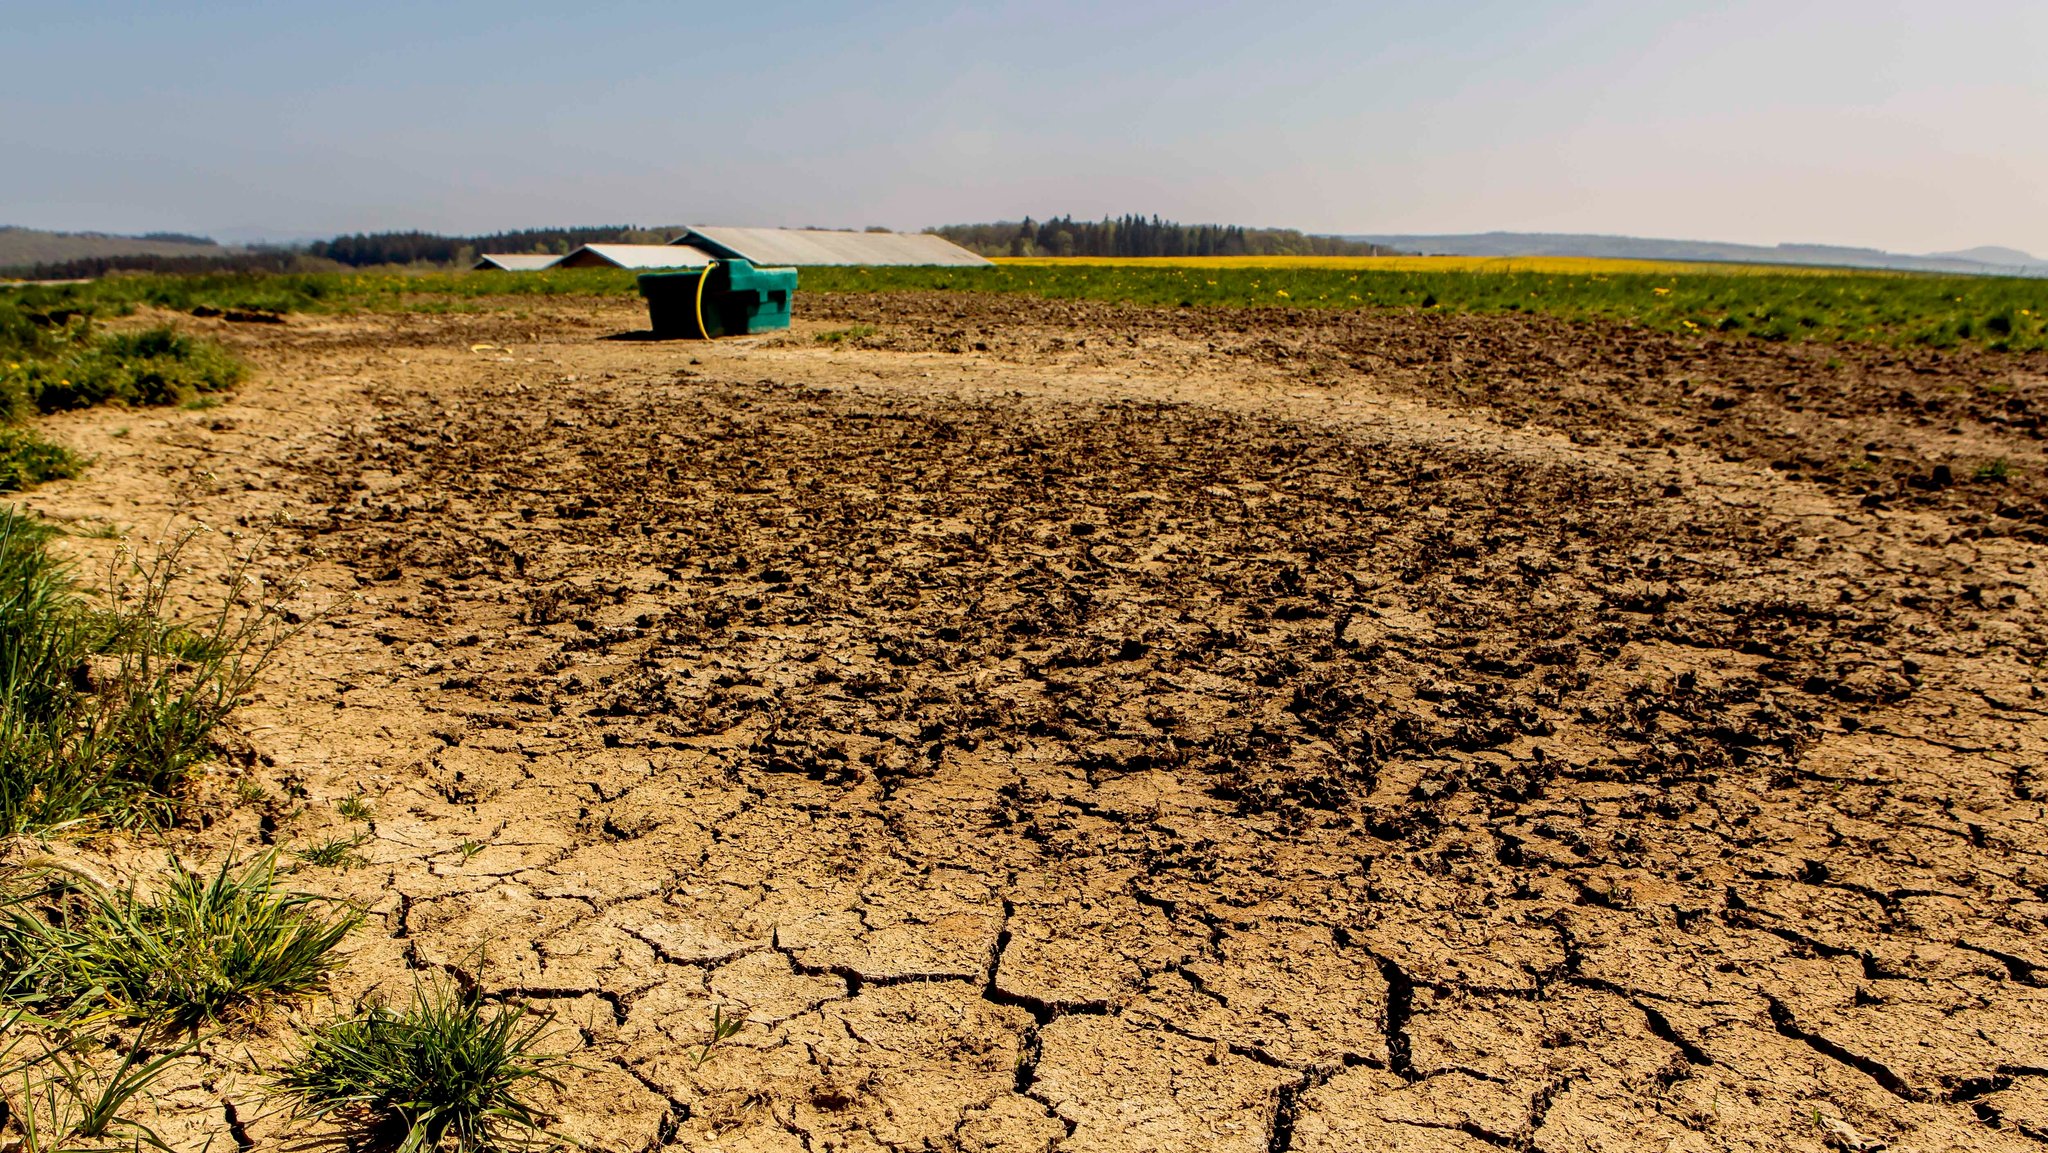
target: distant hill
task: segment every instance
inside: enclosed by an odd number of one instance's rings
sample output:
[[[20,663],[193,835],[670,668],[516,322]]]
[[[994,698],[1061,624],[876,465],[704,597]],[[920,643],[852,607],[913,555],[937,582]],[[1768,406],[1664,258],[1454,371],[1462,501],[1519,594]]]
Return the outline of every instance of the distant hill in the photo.
[[[1578,256],[1655,260],[1730,262],[1842,267],[1982,275],[2048,276],[2048,263],[2015,249],[1991,247],[1924,255],[1902,254],[1867,248],[1806,244],[1753,245],[1718,242],[1602,235],[1492,232],[1477,234],[1431,235],[1353,235],[1347,239],[1429,254],[1480,256]]]
[[[1938,258],[1965,260],[2000,267],[2035,267],[2048,271],[2048,261],[2013,248],[1998,246],[1981,246],[1958,251],[1929,254]]]
[[[0,225],[0,268],[15,268],[107,257],[142,255],[172,257],[198,257],[223,255],[228,251],[209,238],[160,233],[140,236],[123,236],[92,232],[55,232]]]

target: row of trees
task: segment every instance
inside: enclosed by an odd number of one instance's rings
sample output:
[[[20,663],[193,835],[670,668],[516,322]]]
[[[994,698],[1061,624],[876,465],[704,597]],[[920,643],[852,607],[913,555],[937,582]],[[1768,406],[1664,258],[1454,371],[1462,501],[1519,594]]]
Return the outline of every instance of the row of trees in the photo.
[[[353,267],[412,263],[453,264],[472,259],[476,253],[566,253],[581,245],[593,243],[665,243],[681,229],[643,229],[627,225],[601,226],[523,230],[471,236],[447,236],[422,232],[400,232],[347,235],[312,243],[305,249],[308,255]]]
[[[1227,225],[1186,225],[1151,217],[1133,215],[1096,222],[1074,220],[1071,216],[1046,219],[942,226],[929,231],[985,256],[1091,256],[1114,257],[1356,255],[1383,255],[1394,251],[1381,246],[1332,236],[1311,236],[1294,229],[1266,229]]]
[[[189,255],[133,254],[76,258],[0,270],[0,275],[20,276],[32,279],[91,279],[119,272],[154,273],[182,275],[240,272],[269,272],[273,273],[327,271],[336,268],[331,262],[311,260],[302,253],[280,249],[256,249],[215,255]]]
[[[665,243],[683,231],[679,228],[644,229],[625,225],[520,230],[472,236],[447,236],[418,231],[349,234],[296,247],[267,247],[176,255],[132,254],[74,259],[0,271],[39,279],[99,277],[114,272],[189,274],[216,272],[309,272],[388,265],[425,264],[443,266],[467,266],[480,252],[564,254],[585,243]]]

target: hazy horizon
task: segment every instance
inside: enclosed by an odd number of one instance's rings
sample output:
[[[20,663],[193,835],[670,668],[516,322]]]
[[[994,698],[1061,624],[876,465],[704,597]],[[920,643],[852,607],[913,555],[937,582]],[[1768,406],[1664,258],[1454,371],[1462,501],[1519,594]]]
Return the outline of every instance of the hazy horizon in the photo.
[[[0,76],[0,142],[13,170],[0,203],[0,223],[62,230],[195,232],[228,240],[415,228],[456,234],[561,224],[703,222],[903,228],[1057,214],[1094,218],[1127,213],[1345,234],[1590,233],[1760,244],[1834,244],[1922,254],[1996,244],[2048,255],[2048,150],[2025,132],[2048,119],[2048,9],[2005,0],[1949,5],[1737,2],[1703,14],[1676,4],[1484,3],[1448,17],[1433,5],[1121,5],[763,4],[749,10],[640,3],[403,6],[379,0],[342,10],[206,2],[171,11],[129,2],[36,6],[5,0],[9,66]]]

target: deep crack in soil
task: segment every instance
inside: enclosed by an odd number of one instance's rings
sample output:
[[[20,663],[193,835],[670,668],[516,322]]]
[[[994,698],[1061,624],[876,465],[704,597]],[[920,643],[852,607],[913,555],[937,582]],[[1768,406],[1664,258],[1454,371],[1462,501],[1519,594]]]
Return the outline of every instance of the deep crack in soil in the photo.
[[[264,378],[218,414],[167,417],[45,504],[60,512],[161,509],[166,475],[195,516],[262,527],[314,564],[305,610],[355,596],[312,626],[250,726],[274,798],[303,790],[315,805],[234,806],[187,848],[311,837],[324,801],[366,790],[377,814],[364,868],[319,882],[378,904],[392,928],[350,967],[351,989],[404,983],[406,966],[457,967],[493,993],[555,1008],[591,1053],[556,1104],[567,1132],[604,1149],[1534,1150],[1846,1147],[1845,1131],[1910,1149],[2037,1149],[2048,1126],[2048,873],[2038,767],[2044,743],[2039,360],[1775,348],[1520,319],[1179,312],[957,297],[812,299],[797,333],[704,347],[595,340],[637,324],[620,303],[554,304],[537,316],[361,317],[240,334]],[[1934,477],[1935,462],[1999,458],[2022,464],[2003,486]],[[878,327],[855,348],[809,337],[849,318]],[[741,1033],[708,1045],[714,1006],[745,1012]],[[235,1140],[275,1141],[276,1121],[249,1121]],[[1941,400],[1904,406],[1895,375]]]

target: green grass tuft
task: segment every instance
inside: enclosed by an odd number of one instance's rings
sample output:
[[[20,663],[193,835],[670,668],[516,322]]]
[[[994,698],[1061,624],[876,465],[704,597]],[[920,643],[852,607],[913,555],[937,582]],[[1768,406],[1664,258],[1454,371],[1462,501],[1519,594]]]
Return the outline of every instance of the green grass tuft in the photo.
[[[2011,476],[2014,470],[2008,459],[2001,457],[1979,464],[1973,475],[1974,480],[1981,483],[2005,483]]]
[[[76,453],[43,437],[31,428],[16,424],[0,424],[0,491],[18,491],[28,489],[50,480],[75,478],[83,471],[85,463]]]
[[[320,867],[334,867],[349,868],[366,862],[354,851],[369,840],[367,832],[351,835],[337,834],[294,850],[294,855],[305,864]]]
[[[189,336],[163,324],[136,332],[98,333],[92,321],[95,314],[119,310],[83,301],[78,307],[39,309],[24,307],[18,293],[0,295],[0,394],[4,394],[8,417],[18,420],[37,412],[53,412],[111,402],[139,405],[181,404],[233,388],[247,372],[241,361],[214,342]]]
[[[219,610],[197,622],[171,619],[172,578],[184,541],[180,539],[147,563],[132,558],[97,599],[75,585],[69,568],[48,549],[53,530],[9,506],[0,506],[0,835],[59,831],[80,826],[153,827],[176,822],[187,777],[213,750],[213,731],[238,704],[289,632],[273,608],[239,606],[250,586],[240,575],[230,575],[228,592]]]
[[[116,402],[134,405],[188,404],[209,394],[231,389],[244,377],[244,366],[217,345],[180,334],[166,325],[132,333],[119,333],[80,342],[78,350],[56,358],[31,362],[19,375],[18,386],[26,403],[42,413]]]
[[[278,1079],[279,1088],[296,1099],[296,1114],[339,1122],[354,1143],[416,1153],[447,1147],[465,1153],[534,1145],[543,1139],[544,1117],[520,1095],[533,1083],[556,1083],[549,1070],[565,1060],[535,1048],[551,1017],[530,1017],[525,1008],[506,1004],[487,1014],[479,996],[438,987],[417,989],[412,1004],[398,1011],[374,1004],[316,1031],[297,1060]]]
[[[171,1153],[154,1131],[128,1114],[128,1106],[197,1045],[196,1038],[168,1052],[151,1053],[147,1028],[138,1029],[126,1045],[118,1040],[103,1006],[80,1000],[64,1002],[49,997],[36,986],[41,970],[10,956],[0,968],[0,996],[12,1003],[0,1011],[0,1100],[22,1153],[54,1153],[71,1150],[149,1147]],[[28,881],[35,871],[11,865],[0,876],[0,920],[28,915],[39,888]],[[111,1052],[124,1054],[109,1069],[106,1058]]]
[[[21,490],[47,480],[78,475],[84,464],[76,455],[21,426],[34,415],[107,403],[202,406],[214,403],[214,395],[234,387],[246,375],[243,363],[216,343],[183,334],[166,325],[135,332],[100,334],[95,330],[94,317],[127,310],[133,304],[105,301],[94,295],[81,300],[32,290],[0,292],[0,490]]]
[[[316,897],[279,890],[274,850],[238,870],[229,861],[209,875],[184,870],[173,861],[154,893],[108,890],[82,878],[51,874],[48,895],[42,901],[14,905],[0,924],[0,968],[49,1004],[73,1005],[102,1001],[107,1008],[132,1018],[181,1027],[253,1014],[270,1003],[321,989],[335,963],[334,950],[361,919],[360,911]]]
[[[173,1151],[151,1128],[128,1114],[128,1106],[196,1047],[196,1039],[167,1052],[152,1054],[140,1032],[124,1047],[89,1019],[69,1015],[53,1019],[35,1016],[18,1007],[0,1015],[0,1086],[5,1086],[7,1119],[21,1136],[8,1146],[24,1153],[82,1153],[87,1150],[139,1150],[145,1146],[167,1153]],[[124,1053],[110,1070],[94,1059],[110,1049]]]

